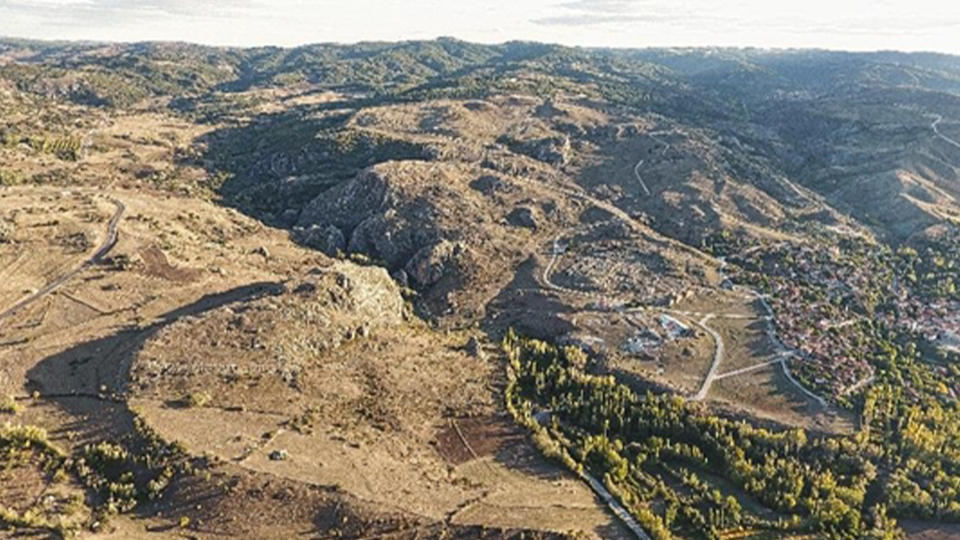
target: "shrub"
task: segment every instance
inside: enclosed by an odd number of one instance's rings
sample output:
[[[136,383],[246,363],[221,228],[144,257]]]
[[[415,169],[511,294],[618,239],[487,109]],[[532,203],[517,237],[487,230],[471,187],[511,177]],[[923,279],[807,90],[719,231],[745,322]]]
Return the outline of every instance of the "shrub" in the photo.
[[[22,406],[17,403],[15,398],[11,395],[9,395],[4,399],[0,401],[0,412],[11,414],[18,414],[22,410]]]
[[[180,401],[183,406],[190,408],[199,407],[203,407],[210,403],[212,397],[207,391],[197,391],[195,392],[191,392],[185,395]]]

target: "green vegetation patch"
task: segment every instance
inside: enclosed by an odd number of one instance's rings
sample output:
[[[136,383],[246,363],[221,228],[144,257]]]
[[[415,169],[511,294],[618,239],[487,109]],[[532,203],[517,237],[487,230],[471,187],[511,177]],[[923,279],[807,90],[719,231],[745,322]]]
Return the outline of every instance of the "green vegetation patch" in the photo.
[[[534,431],[534,440],[544,453],[563,462],[569,469],[596,477],[655,539],[783,536],[809,534],[825,538],[901,538],[894,517],[959,520],[960,474],[960,416],[955,406],[945,407],[932,400],[921,406],[908,404],[899,389],[885,381],[870,390],[864,409],[862,429],[853,436],[814,437],[801,430],[770,430],[712,415],[701,406],[672,395],[639,395],[612,377],[586,374],[584,352],[573,348],[559,348],[540,341],[520,338],[510,332],[503,342],[509,360],[506,405],[518,421]]]

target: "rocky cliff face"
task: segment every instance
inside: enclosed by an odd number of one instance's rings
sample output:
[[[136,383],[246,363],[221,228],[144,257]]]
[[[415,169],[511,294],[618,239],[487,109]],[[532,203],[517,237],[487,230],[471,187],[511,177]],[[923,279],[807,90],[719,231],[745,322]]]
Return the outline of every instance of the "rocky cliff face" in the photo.
[[[366,170],[351,180],[314,199],[302,210],[296,231],[306,241],[329,253],[338,247],[348,253],[362,254],[381,263],[402,281],[420,291],[431,313],[452,311],[475,312],[512,277],[515,266],[528,256],[530,248],[547,241],[547,235],[560,224],[573,221],[576,217],[558,195],[533,183],[466,164],[406,161],[384,163]],[[526,245],[534,238],[541,238],[531,246]]]

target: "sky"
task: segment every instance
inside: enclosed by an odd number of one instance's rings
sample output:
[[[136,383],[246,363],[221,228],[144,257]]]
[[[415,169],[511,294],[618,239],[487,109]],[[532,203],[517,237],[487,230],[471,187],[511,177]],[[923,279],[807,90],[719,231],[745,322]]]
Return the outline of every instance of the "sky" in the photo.
[[[293,46],[307,43],[423,39],[448,36],[481,43],[527,40],[586,46],[629,47],[668,46],[749,46],[771,48],[809,47],[848,50],[923,50],[960,54],[960,8],[955,0],[459,0],[0,0],[0,36],[61,40],[128,41],[184,41],[207,44],[244,46],[263,45]]]

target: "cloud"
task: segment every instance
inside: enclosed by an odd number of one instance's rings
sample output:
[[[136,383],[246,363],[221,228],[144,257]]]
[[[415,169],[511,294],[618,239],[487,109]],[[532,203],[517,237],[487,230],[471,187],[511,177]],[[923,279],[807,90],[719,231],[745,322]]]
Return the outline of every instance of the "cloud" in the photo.
[[[2,8],[10,12],[52,19],[51,23],[74,21],[95,25],[111,19],[136,19],[144,17],[166,16],[209,17],[227,17],[240,12],[254,4],[251,0],[244,0],[228,2],[216,0],[27,0],[7,0]]]
[[[622,13],[629,12],[636,8],[638,3],[650,3],[634,0],[576,0],[562,3],[557,6],[560,8],[567,9],[571,9],[593,13]]]
[[[608,15],[596,14],[569,14],[531,19],[531,23],[549,26],[583,26],[611,24],[644,23],[670,23],[676,21],[676,17],[657,15],[616,15],[612,14]]]
[[[607,27],[618,26],[625,28],[632,24],[641,23],[671,26],[690,26],[723,23],[723,17],[719,16],[709,9],[702,9],[696,4],[698,0],[683,2],[666,2],[662,0],[569,0],[555,4],[554,8],[559,14],[535,18],[529,21],[537,25],[579,27],[598,26],[602,25]]]
[[[179,40],[222,45],[288,45],[332,41],[423,39],[446,35],[487,43],[520,39],[588,46],[640,47],[649,46],[707,46],[814,47],[852,49],[893,48],[960,52],[960,11],[944,0],[805,0],[801,3],[776,0],[507,0],[247,0],[0,0],[0,36],[118,41]]]

